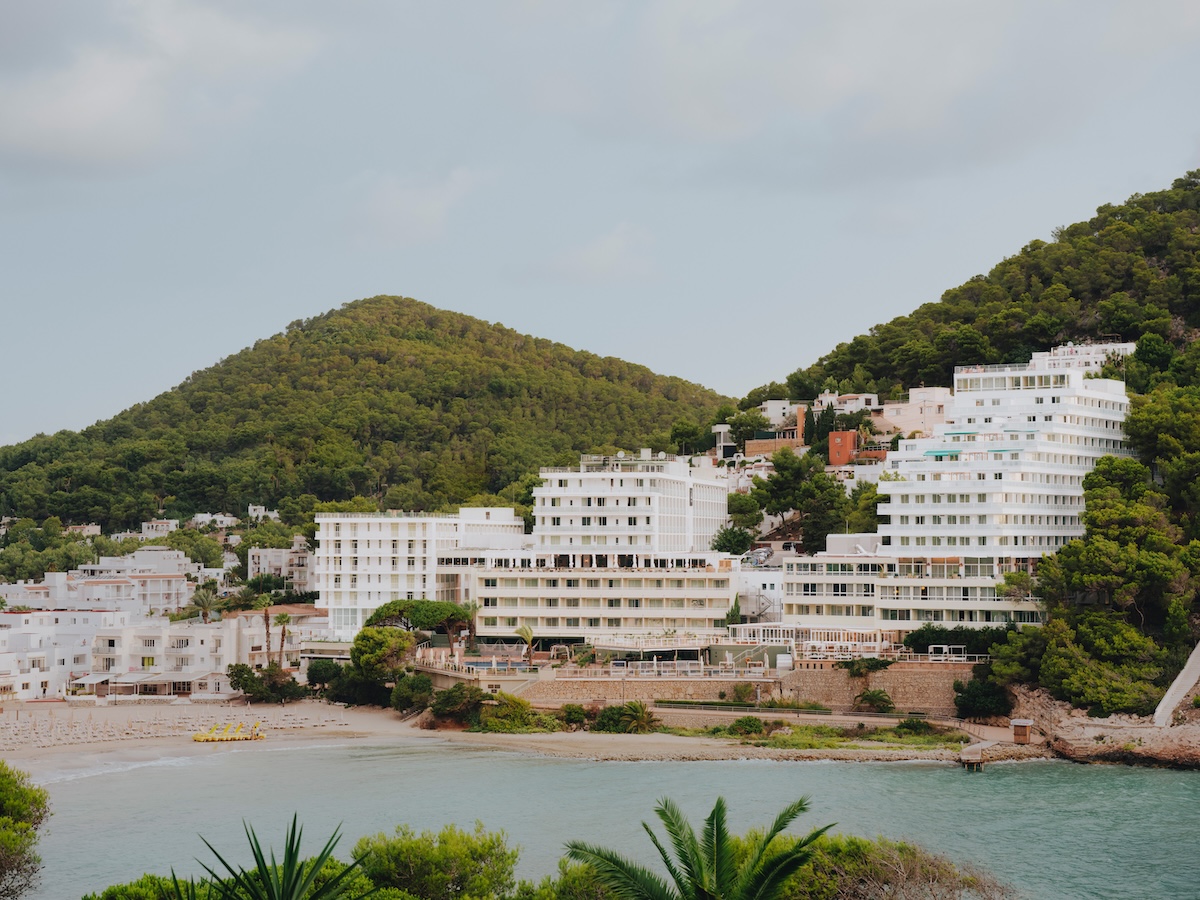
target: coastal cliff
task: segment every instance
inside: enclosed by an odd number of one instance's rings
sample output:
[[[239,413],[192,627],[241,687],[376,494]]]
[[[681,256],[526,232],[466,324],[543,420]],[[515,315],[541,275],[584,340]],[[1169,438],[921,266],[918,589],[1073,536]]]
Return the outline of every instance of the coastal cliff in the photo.
[[[1116,715],[1103,719],[1090,717],[1086,712],[1054,699],[1044,689],[1013,688],[1014,700],[1013,717],[1033,719],[1036,729],[1046,736],[1055,753],[1073,761],[1091,763],[1117,763],[1185,768],[1200,768],[1200,721],[1189,721],[1187,717],[1177,716],[1178,725],[1155,726],[1151,717]]]

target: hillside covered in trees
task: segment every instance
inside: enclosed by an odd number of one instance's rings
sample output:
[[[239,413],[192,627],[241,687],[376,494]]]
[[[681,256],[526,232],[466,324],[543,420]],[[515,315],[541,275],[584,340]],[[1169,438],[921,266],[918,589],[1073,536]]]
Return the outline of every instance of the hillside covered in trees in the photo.
[[[1137,340],[1147,334],[1176,349],[1190,348],[1200,326],[1200,173],[1198,169],[1175,181],[1168,190],[1133,196],[1122,204],[1101,206],[1090,220],[1055,229],[1053,241],[1035,240],[989,271],[945,292],[939,301],[924,304],[910,314],[876,326],[777,383],[754,390],[743,405],[754,405],[768,397],[812,398],[824,387],[846,391],[872,391],[892,398],[914,384],[949,385],[954,366],[1026,361],[1032,352],[1070,341]],[[1188,354],[1188,380],[1194,377],[1200,350]]]
[[[305,321],[193,375],[176,388],[79,433],[64,431],[0,449],[0,515],[99,523],[107,530],[135,524],[163,509],[171,516],[188,516],[197,511],[244,511],[249,503],[275,504],[307,494],[321,502],[368,496],[387,508],[433,509],[511,488],[543,465],[576,459],[579,452],[671,446],[670,429],[678,420],[708,422],[724,399],[705,388],[613,358],[604,358],[405,298],[382,296],[358,301]]]

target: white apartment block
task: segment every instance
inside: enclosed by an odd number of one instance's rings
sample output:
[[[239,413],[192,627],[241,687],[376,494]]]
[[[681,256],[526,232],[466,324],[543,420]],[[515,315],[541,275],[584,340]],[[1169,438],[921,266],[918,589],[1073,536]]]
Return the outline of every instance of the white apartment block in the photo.
[[[725,636],[725,619],[737,595],[738,562],[725,555],[710,552],[679,557],[639,557],[633,560],[606,553],[568,555],[537,553],[514,560],[516,567],[501,565],[506,560],[490,560],[476,567],[462,567],[456,571],[461,578],[463,599],[478,603],[477,633],[480,638],[513,641],[516,628],[528,625],[538,640],[553,643],[593,642],[615,646],[653,637],[716,638]]]
[[[290,548],[272,548],[252,547],[247,552],[247,577],[252,578],[262,575],[272,575],[284,579],[288,588],[298,594],[312,590],[310,575],[312,568],[312,561],[307,542],[303,535],[296,535]]]
[[[119,577],[80,577],[72,573],[47,572],[42,582],[20,582],[0,586],[0,595],[9,607],[27,607],[35,609],[73,608],[123,611],[146,616],[165,611],[181,610],[189,604],[195,587],[183,574],[134,573]]]
[[[541,469],[542,486],[534,489],[535,547],[540,551],[567,556],[614,555],[632,560],[662,554],[707,552],[715,535],[726,523],[728,486],[708,457],[669,457],[643,449],[637,456],[583,456],[578,467]]]
[[[815,647],[853,642],[894,642],[926,622],[975,625],[1041,622],[1042,610],[1035,598],[1006,598],[996,588],[1006,572],[1036,572],[1037,560],[1083,535],[1083,478],[1103,455],[1129,456],[1122,425],[1129,406],[1122,382],[1091,377],[1109,356],[1132,353],[1133,344],[1066,347],[1035,355],[1029,364],[957,368],[954,397],[944,422],[930,438],[905,441],[888,457],[878,489],[890,501],[882,507],[879,535],[830,535],[826,552],[785,561],[783,623],[802,628]]]
[[[439,559],[470,558],[479,554],[465,552],[463,548],[519,551],[525,539],[523,522],[511,508],[463,508],[456,514],[426,514],[391,511],[383,513],[323,513],[316,515],[317,547],[312,566],[312,583],[320,596],[320,605],[328,609],[331,634],[334,640],[350,640],[379,606],[396,599],[457,599],[457,578],[452,588],[441,583],[449,577],[439,565]]]
[[[953,392],[950,388],[942,386],[910,388],[906,400],[884,402],[881,408],[872,409],[872,424],[881,434],[888,435],[898,433],[904,437],[916,432],[921,436],[929,436],[937,425],[942,424],[952,403]]]
[[[203,623],[198,618],[176,623],[160,617],[122,620],[96,629],[90,641],[91,671],[71,681],[71,687],[103,696],[122,695],[169,696],[230,693],[226,671],[230,664],[246,664],[257,670],[280,660],[280,643],[284,629],[274,623],[277,615],[286,612],[291,619],[286,628],[282,657],[285,670],[298,668],[300,642],[327,633],[326,611],[307,605],[280,605],[267,608],[271,631],[269,656],[262,610],[243,611],[227,615],[217,622]]]
[[[512,561],[486,557],[478,567],[456,570],[462,581],[462,598],[478,603],[477,630],[479,637],[511,640],[517,627],[528,625],[542,642],[572,643],[584,640],[617,646],[654,637],[711,638],[725,635],[725,619],[737,594],[737,561],[709,550],[713,536],[726,522],[727,482],[707,457],[691,460],[643,450],[635,456],[583,456],[578,467],[541,469],[542,485],[534,490],[533,550]]]
[[[22,612],[0,611],[0,700],[29,700],[62,697],[73,676],[88,673],[91,662],[91,641],[98,629],[125,620],[129,614],[106,611],[66,609],[49,609]]]

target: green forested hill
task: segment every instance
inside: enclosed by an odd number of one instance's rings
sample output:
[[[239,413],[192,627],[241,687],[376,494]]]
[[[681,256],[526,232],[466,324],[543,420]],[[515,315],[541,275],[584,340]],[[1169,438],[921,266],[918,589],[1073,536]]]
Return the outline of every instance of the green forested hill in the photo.
[[[1176,180],[1168,190],[1130,197],[1124,204],[1101,206],[1091,220],[1056,229],[1053,242],[1036,240],[983,275],[945,292],[939,302],[929,303],[838,346],[812,366],[797,371],[774,390],[799,399],[814,397],[818,388],[837,385],[841,390],[876,391],[889,396],[917,383],[949,385],[954,366],[1027,360],[1031,352],[1071,340],[1137,340],[1144,335],[1155,335],[1178,349],[1191,344],[1200,322],[1200,171]]]
[[[702,387],[612,358],[604,358],[405,298],[375,296],[300,323],[190,377],[178,387],[81,432],[62,432],[0,449],[0,514],[99,523],[108,528],[140,522],[162,506],[173,516],[200,511],[244,511],[248,503],[274,503],[308,493],[323,501],[367,495],[392,508],[429,509],[502,489],[543,465],[593,449],[670,446],[669,429],[677,420],[708,421],[724,398]]]

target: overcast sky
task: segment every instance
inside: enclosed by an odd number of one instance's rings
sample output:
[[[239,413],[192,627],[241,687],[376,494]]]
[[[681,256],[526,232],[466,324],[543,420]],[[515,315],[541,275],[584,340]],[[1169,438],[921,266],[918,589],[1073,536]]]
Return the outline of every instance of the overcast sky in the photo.
[[[0,399],[0,445],[106,418],[298,320],[376,293],[401,294],[604,355],[614,355],[736,395],[809,364],[841,340],[917,307],[1062,225],[1088,218],[1098,205],[1162,188],[1200,163],[1200,3],[1180,2],[671,2],[183,2],[179,0],[0,1],[0,326],[5,377]]]

